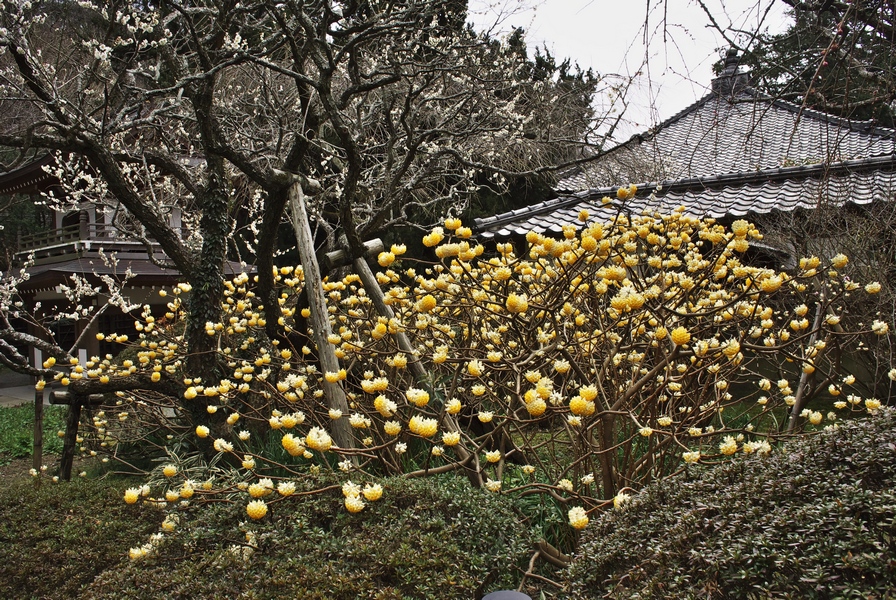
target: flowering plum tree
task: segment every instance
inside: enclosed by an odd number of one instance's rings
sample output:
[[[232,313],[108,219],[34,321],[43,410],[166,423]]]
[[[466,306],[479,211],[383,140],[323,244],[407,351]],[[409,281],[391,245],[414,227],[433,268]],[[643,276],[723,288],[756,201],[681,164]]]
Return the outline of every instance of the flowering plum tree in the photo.
[[[158,243],[192,288],[186,327],[187,363],[210,376],[220,367],[203,324],[220,321],[225,257],[228,253],[258,267],[258,293],[265,305],[277,302],[271,272],[290,187],[302,185],[318,243],[334,245],[342,235],[352,257],[361,253],[361,241],[402,222],[434,220],[433,215],[462,210],[471,192],[485,183],[500,188],[509,174],[541,170],[570,158],[592,122],[590,98],[599,81],[587,73],[556,86],[550,77],[532,78],[523,53],[465,28],[463,3],[422,0],[395,2],[197,2],[109,4],[102,2],[41,2],[3,0],[0,23],[0,146],[17,151],[21,161],[40,151],[57,153],[57,171],[69,201],[105,203],[127,212],[135,222],[129,233]],[[186,215],[181,228],[167,216],[176,206]],[[268,337],[278,334],[271,320]]]

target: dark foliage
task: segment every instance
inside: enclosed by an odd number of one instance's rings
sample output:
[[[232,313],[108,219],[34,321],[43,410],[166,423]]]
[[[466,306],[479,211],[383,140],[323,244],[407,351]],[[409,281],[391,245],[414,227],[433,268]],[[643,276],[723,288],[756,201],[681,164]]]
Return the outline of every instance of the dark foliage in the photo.
[[[681,476],[648,487],[623,510],[610,513],[585,532],[579,551],[567,575],[575,598],[893,598],[896,581],[896,411],[886,410],[874,417],[841,425],[838,430],[792,443],[769,456],[744,457],[710,470],[692,469]]]
[[[485,591],[517,582],[533,545],[530,534],[508,502],[499,496],[470,488],[466,481],[451,477],[388,481],[383,497],[355,515],[346,512],[338,485],[326,493],[271,504],[268,516],[255,523],[246,518],[245,503],[201,507],[182,515],[180,528],[159,545],[157,554],[102,573],[81,596],[85,598],[119,598],[125,590],[130,598],[185,598],[189,597],[341,599],[474,598]],[[254,536],[254,551],[236,534],[237,524],[244,521],[243,530]]]
[[[163,516],[159,510],[136,511],[122,501],[122,481],[82,481],[53,484],[46,481],[38,488],[28,478],[3,487],[0,491],[0,598],[28,598],[67,599],[80,597],[79,590],[104,570],[115,570],[128,561],[128,548],[158,529]]]

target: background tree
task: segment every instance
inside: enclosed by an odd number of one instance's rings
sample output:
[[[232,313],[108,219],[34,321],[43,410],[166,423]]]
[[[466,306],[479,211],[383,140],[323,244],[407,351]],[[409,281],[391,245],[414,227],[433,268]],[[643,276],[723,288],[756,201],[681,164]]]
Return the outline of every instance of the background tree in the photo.
[[[742,64],[749,67],[757,87],[768,93],[805,106],[847,118],[874,119],[886,127],[894,127],[893,101],[896,97],[896,74],[894,67],[894,43],[896,39],[896,10],[891,2],[884,0],[861,0],[854,2],[808,1],[784,0],[793,21],[783,33],[749,32],[749,37],[732,37],[732,41],[747,40],[742,46],[744,53]]]
[[[152,4],[25,2],[4,0],[0,36],[0,145],[25,153],[40,149],[60,154],[57,176],[67,184],[67,200],[101,202],[127,211],[137,225],[135,233],[156,240],[192,287],[185,337],[190,369],[209,375],[218,368],[204,325],[219,320],[225,255],[232,251],[258,268],[258,292],[268,306],[275,304],[272,268],[289,189],[297,180],[304,186],[318,241],[333,247],[343,236],[352,256],[361,252],[361,241],[404,222],[433,220],[435,214],[463,211],[471,194],[485,184],[502,190],[509,175],[540,170],[566,156],[592,122],[587,100],[598,80],[585,76],[575,93],[568,93],[546,72],[532,78],[523,53],[464,28],[464,3],[411,0],[400,2],[254,2],[247,5],[217,0]],[[172,227],[166,214],[175,204],[187,210],[186,232]],[[548,113],[556,127],[548,130],[534,125]]]

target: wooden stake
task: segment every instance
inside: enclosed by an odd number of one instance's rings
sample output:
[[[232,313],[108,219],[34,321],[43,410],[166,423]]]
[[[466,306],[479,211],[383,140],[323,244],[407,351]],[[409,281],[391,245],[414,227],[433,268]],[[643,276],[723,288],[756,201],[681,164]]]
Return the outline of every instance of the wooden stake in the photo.
[[[341,369],[333,346],[327,339],[332,332],[330,326],[320,270],[314,250],[313,238],[305,205],[304,194],[300,183],[296,182],[290,187],[288,199],[292,224],[295,232],[297,247],[303,269],[314,339],[317,346],[319,361],[324,372],[337,372]],[[354,441],[348,417],[349,409],[344,391],[340,383],[331,383],[324,380],[323,385],[324,394],[329,408],[341,411],[344,417],[332,421],[332,435],[335,445],[344,449],[354,449]],[[353,463],[358,459],[352,457]]]

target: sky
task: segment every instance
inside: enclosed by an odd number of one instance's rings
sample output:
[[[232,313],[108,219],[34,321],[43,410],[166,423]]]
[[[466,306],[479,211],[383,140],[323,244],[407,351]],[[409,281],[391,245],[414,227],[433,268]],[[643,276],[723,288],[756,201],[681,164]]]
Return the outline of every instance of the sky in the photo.
[[[624,139],[672,116],[706,94],[712,78],[712,66],[725,52],[729,44],[710,24],[710,19],[697,0],[469,0],[470,19],[477,28],[505,35],[513,26],[524,27],[531,56],[533,47],[546,45],[554,56],[571,58],[584,68],[591,68],[601,75],[616,75],[621,80],[634,79],[628,94],[629,106],[617,139]],[[773,0],[701,0],[722,28],[753,32],[758,28],[778,32],[788,23],[783,6]],[[596,106],[600,106],[608,98],[596,98]]]

